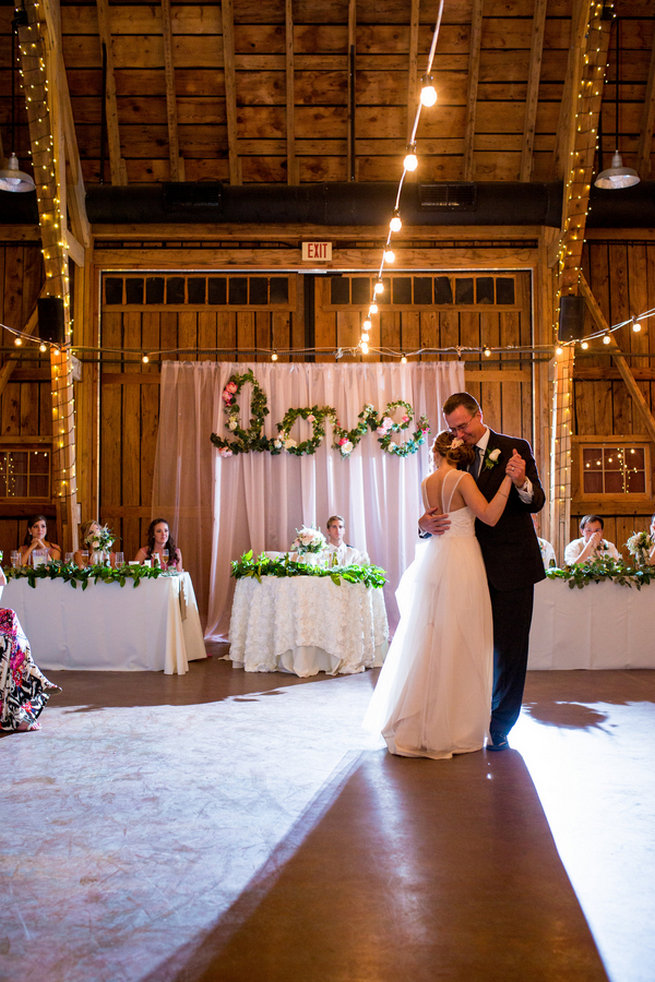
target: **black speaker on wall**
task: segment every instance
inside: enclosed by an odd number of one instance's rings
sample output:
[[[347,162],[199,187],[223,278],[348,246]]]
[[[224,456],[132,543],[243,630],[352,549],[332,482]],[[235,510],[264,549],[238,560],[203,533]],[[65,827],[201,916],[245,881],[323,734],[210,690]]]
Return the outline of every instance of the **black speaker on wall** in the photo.
[[[559,318],[559,341],[572,341],[581,339],[583,336],[584,322],[585,302],[583,297],[571,295],[561,297],[560,301]]]
[[[43,341],[61,345],[64,341],[64,307],[62,298],[48,297],[38,298],[38,313],[39,335]]]

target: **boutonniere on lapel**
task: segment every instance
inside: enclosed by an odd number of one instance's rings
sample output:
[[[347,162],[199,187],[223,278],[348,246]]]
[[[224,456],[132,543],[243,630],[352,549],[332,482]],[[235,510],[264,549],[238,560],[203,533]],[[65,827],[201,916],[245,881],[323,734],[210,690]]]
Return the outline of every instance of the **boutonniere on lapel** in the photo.
[[[484,465],[485,469],[493,469],[497,465],[501,452],[499,448],[489,451],[487,450],[485,454]]]

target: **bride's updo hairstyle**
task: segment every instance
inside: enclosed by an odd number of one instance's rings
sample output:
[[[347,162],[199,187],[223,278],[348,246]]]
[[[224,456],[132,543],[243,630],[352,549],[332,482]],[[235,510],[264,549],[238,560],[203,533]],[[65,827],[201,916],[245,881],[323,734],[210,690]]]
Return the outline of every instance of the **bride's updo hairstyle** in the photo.
[[[475,452],[474,448],[464,443],[453,435],[450,431],[441,431],[434,440],[432,447],[433,460],[435,452],[448,461],[450,464],[458,469],[466,469],[472,464],[475,458]]]

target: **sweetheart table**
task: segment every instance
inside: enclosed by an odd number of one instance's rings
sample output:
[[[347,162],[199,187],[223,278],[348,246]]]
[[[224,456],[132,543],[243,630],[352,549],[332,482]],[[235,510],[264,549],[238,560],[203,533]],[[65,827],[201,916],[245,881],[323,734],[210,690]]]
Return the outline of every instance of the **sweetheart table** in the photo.
[[[29,642],[35,662],[42,670],[162,671],[166,674],[183,674],[188,671],[188,661],[206,658],[206,653],[196,600],[190,575],[183,573],[142,580],[135,589],[129,580],[123,588],[117,583],[89,582],[86,589],[74,588],[62,579],[37,579],[35,588],[30,587],[26,578],[11,579],[0,596],[0,606],[15,609]]]
[[[388,647],[388,624],[382,589],[344,581],[337,585],[328,577],[305,576],[281,577],[263,575],[260,582],[252,576],[237,580],[233,601],[229,636],[230,650],[226,657],[235,667],[250,672],[285,671],[304,678],[322,671],[330,675],[359,673],[367,668],[381,666]]]

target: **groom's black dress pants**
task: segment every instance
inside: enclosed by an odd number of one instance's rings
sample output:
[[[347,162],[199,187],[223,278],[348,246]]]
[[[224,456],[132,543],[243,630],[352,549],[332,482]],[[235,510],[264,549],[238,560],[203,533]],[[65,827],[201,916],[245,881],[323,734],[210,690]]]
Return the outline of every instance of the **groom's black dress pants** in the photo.
[[[515,590],[501,591],[489,584],[493,618],[494,650],[494,682],[492,702],[492,727],[504,734],[508,733],[518,718],[521,708],[527,665],[530,627],[533,607],[534,585]]]

